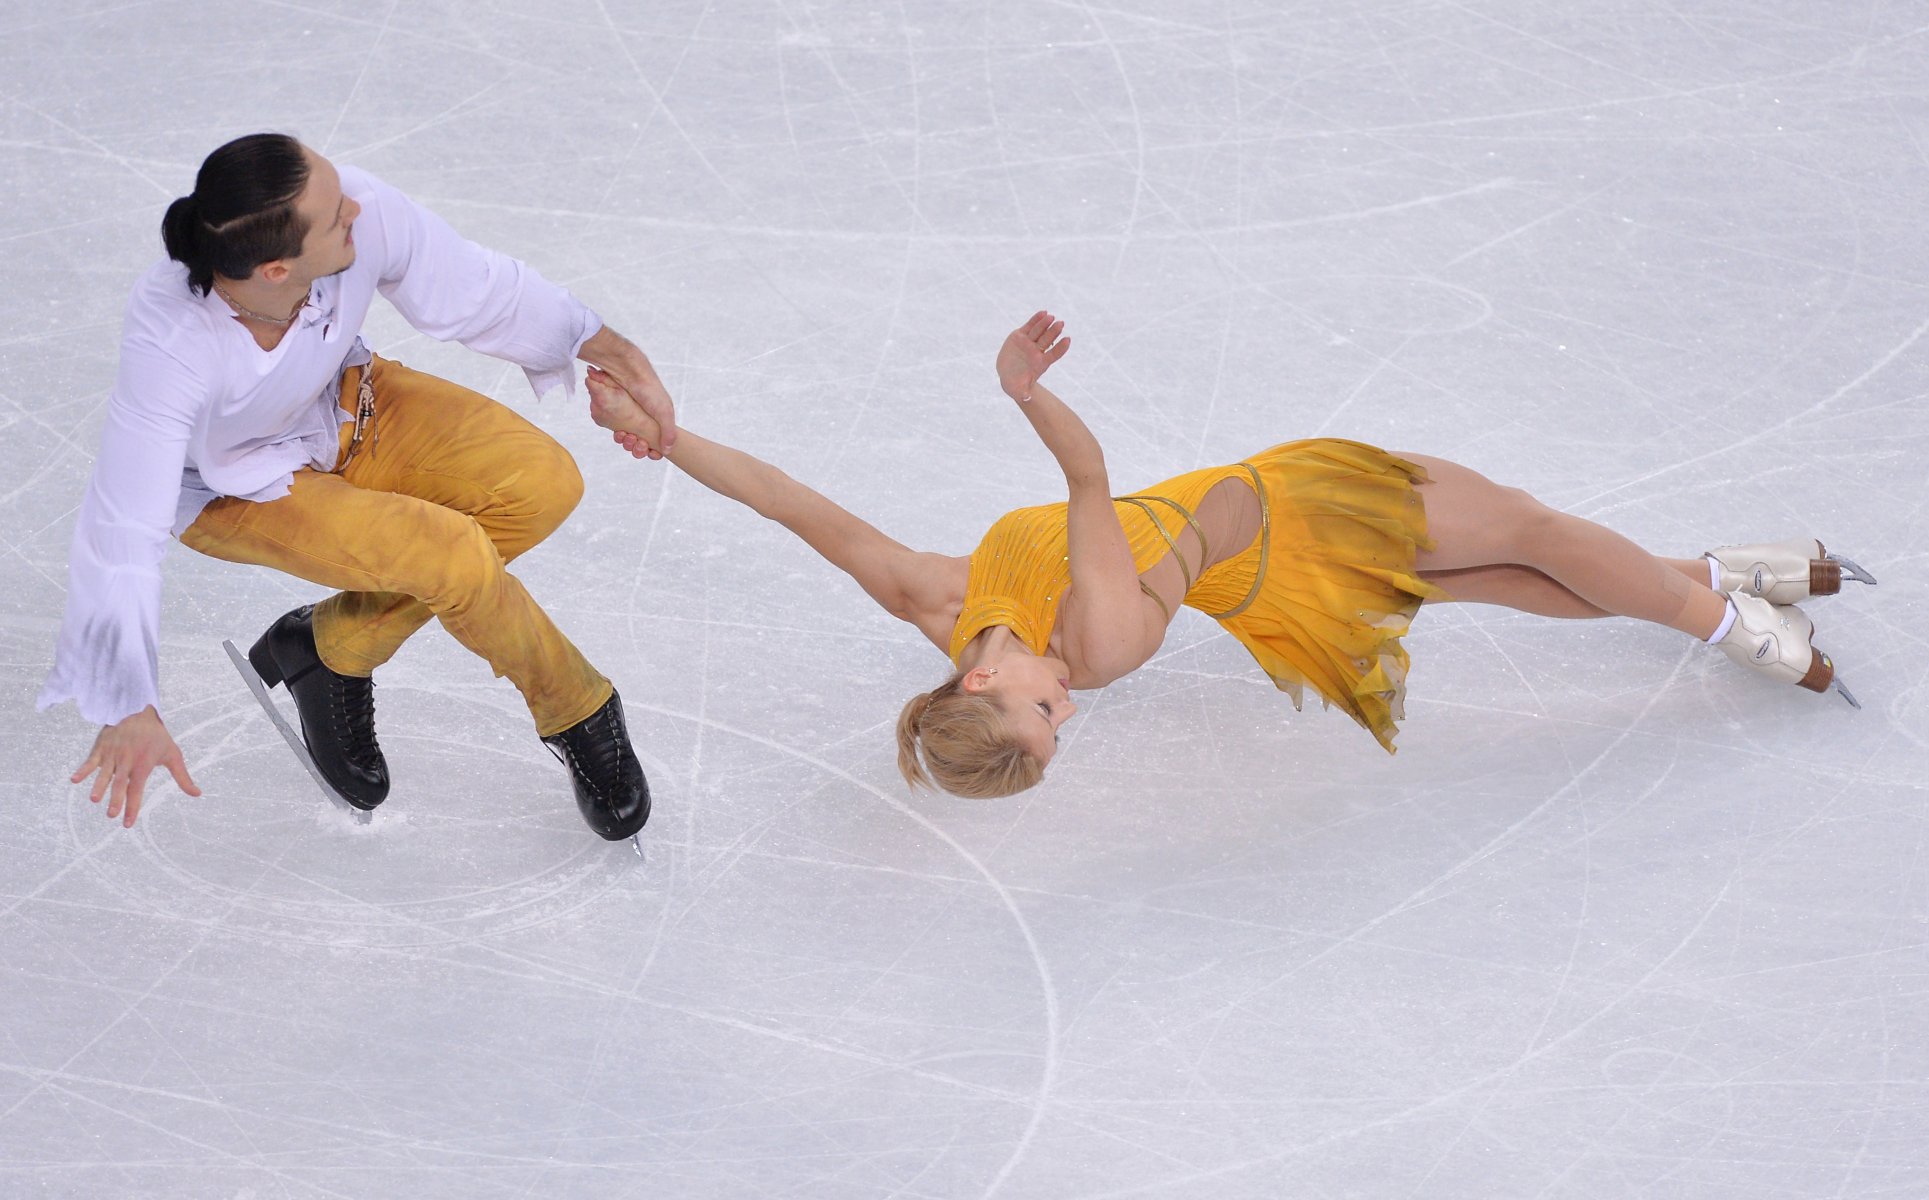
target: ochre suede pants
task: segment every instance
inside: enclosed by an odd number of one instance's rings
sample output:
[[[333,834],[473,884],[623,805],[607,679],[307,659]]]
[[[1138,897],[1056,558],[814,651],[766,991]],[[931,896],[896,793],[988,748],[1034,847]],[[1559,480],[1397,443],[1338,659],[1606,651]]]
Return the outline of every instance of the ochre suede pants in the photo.
[[[570,728],[598,710],[612,695],[612,686],[556,627],[505,565],[557,529],[582,497],[582,479],[573,459],[561,445],[504,406],[457,385],[377,357],[368,367],[376,404],[372,432],[335,472],[297,471],[289,495],[265,504],[223,497],[208,505],[180,538],[185,545],[216,558],[265,566],[342,591],[316,606],[314,628],[318,654],[327,667],[341,674],[367,677],[432,617],[521,691],[542,737]],[[352,368],[342,382],[351,406],[361,378]],[[344,457],[348,456],[351,425],[341,433]]]

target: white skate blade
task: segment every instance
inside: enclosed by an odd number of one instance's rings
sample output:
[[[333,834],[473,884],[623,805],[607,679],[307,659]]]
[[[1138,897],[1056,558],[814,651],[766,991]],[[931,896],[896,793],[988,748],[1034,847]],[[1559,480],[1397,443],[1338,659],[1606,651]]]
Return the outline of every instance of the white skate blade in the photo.
[[[326,797],[364,826],[372,822],[373,811],[362,810],[351,804],[332,788],[318,770],[300,734],[283,716],[270,695],[266,686],[247,659],[231,640],[224,640],[221,644],[250,690],[304,768]]]
[[[638,858],[640,864],[648,862],[641,839],[641,831],[629,839]]]
[[[1827,560],[1837,563],[1842,569],[1844,577],[1868,585],[1876,585],[1877,581],[1874,576],[1854,562],[1837,554],[1830,553],[1825,556]]]

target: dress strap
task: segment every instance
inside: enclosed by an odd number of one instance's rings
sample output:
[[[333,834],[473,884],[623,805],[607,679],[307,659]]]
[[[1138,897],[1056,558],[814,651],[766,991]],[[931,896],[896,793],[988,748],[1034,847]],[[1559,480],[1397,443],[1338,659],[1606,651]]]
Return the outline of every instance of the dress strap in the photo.
[[[1246,597],[1232,609],[1216,614],[1206,614],[1218,620],[1230,619],[1244,612],[1259,595],[1266,574],[1270,548],[1270,507],[1266,490],[1257,471],[1249,462],[1236,464],[1247,472],[1259,501],[1261,513],[1261,529],[1259,537],[1259,559],[1252,586]]]
[[[1153,599],[1162,612],[1167,623],[1172,621],[1172,613],[1166,602],[1144,580],[1139,579],[1139,588],[1143,594]]]
[[[1177,560],[1182,573],[1185,591],[1190,593],[1195,576],[1175,540],[1148,501],[1159,501],[1176,510],[1201,543],[1202,563],[1210,560],[1210,552],[1204,532],[1188,509],[1169,498],[1154,495],[1142,496],[1118,497],[1119,502],[1133,504],[1145,513],[1171,553]]]

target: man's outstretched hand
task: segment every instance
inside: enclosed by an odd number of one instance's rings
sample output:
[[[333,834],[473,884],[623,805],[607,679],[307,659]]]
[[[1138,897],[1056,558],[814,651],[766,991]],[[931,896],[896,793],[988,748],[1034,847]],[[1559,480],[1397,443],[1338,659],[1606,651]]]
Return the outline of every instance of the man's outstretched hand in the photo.
[[[165,766],[185,795],[199,797],[202,793],[188,774],[182,753],[167,731],[156,710],[150,706],[114,725],[102,728],[85,762],[69,779],[77,785],[98,771],[90,798],[96,804],[108,795],[107,817],[122,820],[124,827],[133,827],[142,804],[144,790],[151,771],[158,766]]]

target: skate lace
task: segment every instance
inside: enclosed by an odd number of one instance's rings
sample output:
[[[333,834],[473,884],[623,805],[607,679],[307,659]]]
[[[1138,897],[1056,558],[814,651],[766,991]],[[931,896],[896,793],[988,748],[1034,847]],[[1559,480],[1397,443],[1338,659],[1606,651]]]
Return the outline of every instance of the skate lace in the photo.
[[[579,775],[599,793],[606,793],[620,785],[623,765],[623,749],[627,739],[622,717],[616,705],[611,703],[561,736]]]
[[[380,760],[380,747],[374,734],[373,678],[334,675],[336,710],[343,719],[345,736],[344,741],[348,756],[362,766],[372,767]]]

